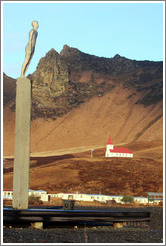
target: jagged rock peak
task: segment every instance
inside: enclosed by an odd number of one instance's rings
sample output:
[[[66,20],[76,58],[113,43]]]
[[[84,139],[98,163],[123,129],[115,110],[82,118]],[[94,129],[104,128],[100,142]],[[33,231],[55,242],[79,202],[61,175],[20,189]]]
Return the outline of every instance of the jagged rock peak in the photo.
[[[123,56],[121,56],[118,54],[117,54],[112,58],[115,60],[120,61],[124,60],[122,61],[132,61],[132,60],[127,58]]]
[[[63,47],[62,51],[60,53],[61,56],[66,56],[77,55],[81,53],[81,51],[76,48],[69,47],[69,46],[65,44]]]
[[[52,48],[47,54],[46,52],[46,57],[50,57],[59,55],[59,54],[56,50]]]
[[[118,54],[117,54],[112,58],[116,58],[117,59],[122,57]]]
[[[39,70],[39,69],[47,64],[48,67],[51,61],[53,61],[58,60],[56,59],[60,57],[60,56],[58,52],[54,49],[52,48],[51,50],[46,53],[45,57],[42,57],[39,62],[37,66],[37,70]]]

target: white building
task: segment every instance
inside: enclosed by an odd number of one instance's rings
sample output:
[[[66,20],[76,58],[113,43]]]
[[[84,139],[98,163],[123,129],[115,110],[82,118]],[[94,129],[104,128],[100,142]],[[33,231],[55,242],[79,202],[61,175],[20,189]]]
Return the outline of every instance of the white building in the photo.
[[[128,157],[132,158],[133,156],[133,155],[132,151],[128,150],[128,148],[113,147],[115,146],[113,145],[111,137],[110,137],[107,143],[106,148],[105,157]]]
[[[57,194],[48,194],[45,196],[49,197],[47,196],[53,197],[57,197],[66,200],[70,200],[83,201],[87,201],[91,202],[96,201],[103,203],[106,203],[108,201],[114,201],[118,203],[124,204],[125,203],[121,201],[123,197],[123,196],[110,195],[94,194],[87,194],[69,193],[59,193]],[[138,202],[141,204],[148,203],[148,198],[146,197],[133,197],[133,201]],[[151,201],[150,203],[152,203]]]
[[[34,191],[33,194],[35,197],[41,197],[42,195],[46,195],[47,193],[47,191],[41,190],[36,190],[38,191]]]
[[[109,201],[114,201],[118,203],[124,204],[125,203],[121,201],[123,197],[123,196],[110,195],[94,194],[88,194],[70,193],[64,193],[52,194],[48,194],[47,191],[40,190],[36,191],[34,190],[29,190],[29,196],[41,197],[40,198],[40,200],[48,202],[50,197],[55,198],[60,198],[66,200],[85,201],[94,202],[92,201],[97,201],[103,203],[105,203]],[[13,198],[13,190],[11,189],[4,189],[3,192],[3,199],[12,200]],[[148,198],[146,197],[133,197],[133,201],[135,202],[139,202],[141,204],[147,204],[148,202]],[[157,198],[159,199],[155,199],[155,203],[158,203],[163,200],[161,199]],[[154,202],[150,200],[149,202],[150,204]]]
[[[47,191],[39,190],[36,191],[34,190],[29,189],[29,196],[40,197],[42,197],[42,195],[46,195],[47,193]],[[13,198],[13,189],[4,189],[3,192],[3,199],[5,199],[12,200]]]
[[[144,203],[148,203],[148,198],[146,197],[133,197],[134,202],[138,202],[144,204]]]
[[[56,194],[56,198],[57,197],[61,198],[65,200],[65,199],[70,200],[85,201],[97,201],[105,203],[107,201],[108,197],[109,196],[98,194],[87,194],[71,193],[58,193],[60,194]],[[52,195],[51,193],[50,195]],[[55,198],[55,195],[54,196]]]
[[[4,189],[3,192],[3,199],[12,200],[13,198],[13,190],[11,189]]]

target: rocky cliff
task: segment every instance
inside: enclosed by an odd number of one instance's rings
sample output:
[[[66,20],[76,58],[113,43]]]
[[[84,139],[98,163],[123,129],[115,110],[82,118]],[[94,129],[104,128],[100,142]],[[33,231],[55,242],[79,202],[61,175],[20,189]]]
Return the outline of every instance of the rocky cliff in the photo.
[[[114,143],[129,142],[146,139],[151,140],[162,139],[162,118],[163,112],[162,108],[163,88],[163,62],[139,61],[132,60],[116,55],[112,58],[99,57],[81,52],[77,49],[65,45],[59,55],[53,48],[48,52],[45,57],[41,58],[35,72],[28,76],[32,81],[32,136],[31,151],[41,151],[91,145],[105,145],[109,135],[111,135]],[[13,153],[14,137],[14,124],[15,98],[15,80],[4,75],[4,153]],[[64,135],[66,141],[61,141]]]
[[[124,89],[128,87],[134,89],[129,98],[134,97],[140,91],[140,98],[135,103],[143,104],[145,106],[157,103],[162,100],[163,88],[163,62],[139,61],[132,60],[116,55],[112,58],[98,57],[84,53],[75,48],[64,45],[63,50],[59,53],[52,49],[41,59],[34,74],[27,76],[33,80],[33,118],[40,117],[50,117],[54,119],[59,116],[61,116],[94,96],[102,97],[106,93],[121,83]],[[13,99],[15,91],[14,84],[14,80],[9,78],[4,73],[4,104],[5,104]],[[10,87],[10,91],[6,90]]]
[[[53,49],[48,52],[45,57],[40,60],[35,73],[30,76],[33,82],[33,118],[40,116],[41,117],[50,117],[55,119],[57,117],[66,114],[67,112],[95,96],[101,97],[118,85],[122,84],[124,89],[132,87],[133,91],[129,97],[134,97],[140,91],[140,98],[135,103],[145,104],[145,106],[157,103],[158,101],[162,100],[162,88],[163,84],[162,77],[162,62],[138,61],[127,59],[118,55],[112,58],[105,58],[87,54],[84,53],[75,48],[70,48],[66,44],[60,54]]]

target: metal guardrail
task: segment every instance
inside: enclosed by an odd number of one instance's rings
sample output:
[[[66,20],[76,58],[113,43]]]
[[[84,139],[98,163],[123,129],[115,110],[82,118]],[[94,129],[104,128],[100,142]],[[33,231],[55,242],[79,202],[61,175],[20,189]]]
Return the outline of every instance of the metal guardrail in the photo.
[[[21,222],[55,222],[85,222],[120,222],[126,222],[131,221],[135,222],[137,221],[141,222],[145,222],[150,220],[150,212],[142,212],[120,211],[103,211],[81,210],[69,210],[47,209],[33,209],[21,210],[17,210],[10,208],[4,208],[3,211],[3,221],[6,222],[14,222],[12,223]]]

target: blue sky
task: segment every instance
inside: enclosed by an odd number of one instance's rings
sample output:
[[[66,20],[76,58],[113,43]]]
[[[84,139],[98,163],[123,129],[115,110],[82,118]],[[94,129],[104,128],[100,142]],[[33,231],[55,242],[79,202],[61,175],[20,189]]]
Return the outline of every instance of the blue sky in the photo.
[[[32,29],[31,22],[36,19],[39,23],[38,36],[34,55],[26,75],[35,71],[40,59],[45,56],[48,51],[53,48],[59,53],[65,44],[77,48],[83,52],[99,56],[110,58],[117,54],[131,59],[140,60],[148,60],[159,61],[163,60],[163,4],[160,2],[153,2],[149,1],[148,3],[140,2],[135,3],[129,2],[120,3],[116,2],[72,2],[57,2],[52,2],[3,2],[3,71],[9,76],[15,78],[20,77],[21,67],[25,57],[25,46],[27,45],[29,32]]]

